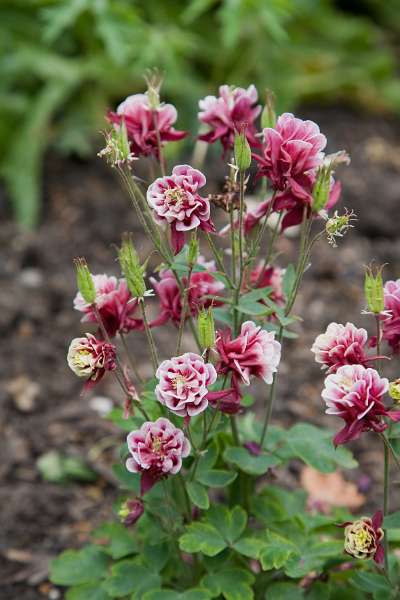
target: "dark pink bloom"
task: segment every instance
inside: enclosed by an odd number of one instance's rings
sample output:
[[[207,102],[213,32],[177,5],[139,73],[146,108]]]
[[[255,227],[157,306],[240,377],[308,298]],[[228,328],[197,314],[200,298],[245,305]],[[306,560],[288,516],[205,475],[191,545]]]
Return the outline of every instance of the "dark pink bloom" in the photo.
[[[194,353],[189,352],[179,356],[162,362],[159,367],[156,373],[159,382],[155,390],[156,396],[160,403],[166,406],[169,410],[182,417],[189,418],[200,413],[206,409],[208,405],[208,400],[207,396],[209,392],[208,387],[214,383],[218,377],[214,367],[211,363],[205,363],[202,357]]]
[[[146,492],[160,479],[179,472],[182,465],[182,459],[188,456],[190,452],[190,445],[182,430],[178,429],[167,418],[160,418],[153,422],[148,421],[142,424],[139,430],[133,431],[127,437],[128,447],[131,457],[127,459],[126,464],[128,471],[135,473],[141,473],[141,495]]]
[[[199,139],[211,143],[213,143],[220,139],[225,151],[233,147],[235,131],[240,131],[245,124],[246,128],[246,136],[251,146],[261,146],[256,137],[257,132],[254,123],[255,120],[261,111],[261,107],[257,104],[258,96],[257,91],[254,85],[250,85],[247,89],[225,85],[219,87],[219,97],[212,96],[208,96],[199,101],[199,120],[209,126],[209,131],[199,136]]]
[[[344,547],[347,554],[359,559],[368,559],[372,558],[380,566],[384,566],[385,553],[382,541],[384,536],[384,532],[382,528],[383,518],[383,512],[379,510],[373,515],[372,519],[367,516],[353,522],[346,522],[338,526],[345,528],[345,542]]]
[[[320,133],[318,125],[311,121],[304,121],[289,113],[284,113],[278,118],[274,128],[267,128],[263,130],[264,138],[263,156],[256,157],[259,163],[259,174],[264,175],[270,180],[275,190],[284,191],[290,188],[295,189],[304,187],[304,175],[314,170],[322,164],[323,158],[323,151],[326,145],[326,137]]]
[[[229,388],[218,391],[209,392],[207,396],[208,401],[211,406],[225,414],[231,414],[229,415],[237,414],[241,409],[241,401],[242,395],[239,386],[233,382],[233,386]]]
[[[281,351],[281,344],[275,340],[275,334],[264,330],[250,320],[242,324],[240,335],[232,340],[231,331],[219,332],[216,341],[216,348],[220,356],[217,368],[218,372],[225,374],[232,373],[233,380],[236,386],[240,381],[249,386],[251,375],[262,379],[268,384],[272,383],[273,375],[277,370],[280,361]]]
[[[382,417],[388,417],[395,421],[400,421],[400,411],[388,411],[383,403],[382,397],[388,391],[389,383],[386,378],[381,378],[376,370],[359,365],[346,365],[339,368],[336,373],[328,375],[325,380],[325,387],[322,393],[322,397],[327,405],[326,413],[341,417],[345,422],[344,428],[335,436],[334,441],[335,446],[358,438],[362,432],[372,430],[376,432],[383,432],[388,427]]]
[[[325,333],[319,335],[316,339],[311,349],[315,356],[316,362],[321,364],[323,369],[328,369],[328,373],[335,373],[340,366],[347,365],[357,364],[365,366],[372,358],[367,356],[366,352],[368,337],[367,331],[362,328],[356,328],[354,324],[348,322],[344,325],[336,323],[329,324]]]
[[[100,275],[94,275],[93,279],[96,291],[96,304],[103,322],[105,328],[109,336],[114,337],[119,331],[126,332],[135,329],[143,329],[143,324],[142,319],[134,318],[133,315],[138,306],[138,300],[133,298],[130,293],[125,280],[104,274]],[[98,322],[92,305],[86,303],[79,291],[74,300],[74,308],[79,311],[84,313],[81,322]]]
[[[384,300],[385,314],[381,316],[383,327],[383,337],[388,343],[392,349],[396,353],[400,351],[400,279],[393,281],[387,281],[384,287]]]
[[[88,333],[83,337],[73,339],[69,347],[67,359],[69,367],[77,376],[87,378],[84,388],[85,390],[89,389],[101,380],[106,371],[113,371],[116,367],[116,349],[114,345],[106,343],[102,340],[98,340],[94,335]]]
[[[143,501],[139,498],[135,498],[124,502],[119,511],[119,515],[122,520],[124,525],[128,527],[135,524],[139,519],[142,515],[144,511],[144,506]]]
[[[215,230],[210,217],[210,204],[208,198],[201,197],[198,190],[206,184],[206,177],[199,171],[186,164],[174,167],[171,175],[156,179],[149,187],[147,193],[147,201],[153,212],[154,221],[163,226],[169,224],[171,228],[172,242],[176,253],[180,251],[184,244],[184,236],[185,232],[198,228],[211,233]]]
[[[148,98],[147,94],[136,94],[128,97],[119,105],[116,112],[108,112],[108,118],[112,124],[119,125],[124,119],[132,152],[136,155],[153,155],[158,156],[157,128],[158,130],[161,143],[180,140],[186,136],[187,132],[174,130],[173,125],[177,118],[177,112],[174,106],[170,104],[162,104],[154,113],[149,106]]]
[[[160,272],[160,281],[152,278],[151,282],[159,299],[160,305],[160,315],[150,323],[152,327],[162,325],[171,320],[175,325],[179,325],[182,313],[182,295],[172,270],[164,270]],[[224,284],[213,277],[212,272],[216,271],[215,264],[211,260],[207,265],[207,271],[199,271],[193,272],[190,279],[189,296],[188,296],[190,312],[192,316],[196,316],[198,312],[201,308],[207,308],[212,304],[215,306],[221,305],[221,301],[215,301],[205,296],[211,296],[220,295],[224,288]],[[187,285],[187,277],[182,277],[182,283],[184,287]]]
[[[261,263],[250,272],[250,282],[253,289],[256,288],[273,287],[269,297],[273,302],[280,306],[285,305],[285,296],[283,290],[283,279],[285,270],[279,267],[275,267],[271,265],[265,266]]]

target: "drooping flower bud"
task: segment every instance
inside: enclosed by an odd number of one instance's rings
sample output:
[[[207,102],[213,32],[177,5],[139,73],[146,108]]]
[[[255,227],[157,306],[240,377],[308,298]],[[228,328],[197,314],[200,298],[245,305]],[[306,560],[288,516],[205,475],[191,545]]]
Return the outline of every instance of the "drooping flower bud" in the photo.
[[[199,341],[202,348],[205,349],[212,348],[215,344],[215,328],[213,312],[211,307],[209,307],[208,310],[204,309],[200,310],[197,320],[197,325]]]
[[[389,396],[393,399],[395,403],[399,403],[400,401],[400,379],[397,379],[389,383]]]
[[[270,128],[274,128],[276,123],[276,113],[274,108],[275,102],[274,95],[272,91],[267,89],[266,92],[266,100],[265,105],[261,114],[261,129]]]
[[[90,305],[95,303],[96,297],[96,292],[94,283],[92,277],[85,259],[83,258],[75,258],[74,262],[76,269],[77,285],[78,289],[82,296],[85,301]]]
[[[130,526],[136,523],[142,515],[144,511],[144,506],[143,501],[139,498],[135,498],[123,502],[118,513],[121,520],[125,526]]]
[[[163,77],[157,69],[148,69],[145,74],[144,77],[148,87],[147,91],[148,105],[151,110],[157,110],[160,106],[160,96],[159,92],[163,81]]]
[[[193,267],[197,262],[199,251],[199,243],[197,238],[195,234],[191,236],[191,239],[189,244],[188,257],[188,262],[189,268],[193,268]]]
[[[372,265],[366,268],[364,286],[364,290],[368,308],[371,312],[377,315],[381,313],[384,309],[384,289],[383,285],[382,272],[384,265],[374,269]]]
[[[313,212],[317,213],[321,211],[326,205],[329,199],[330,194],[331,182],[331,175],[332,171],[330,166],[323,165],[318,169],[317,173],[317,177],[313,187],[312,194],[313,199],[312,208]]]
[[[144,278],[144,267],[140,264],[138,255],[135,249],[129,234],[124,234],[122,238],[122,245],[118,252],[118,257],[123,275],[125,276],[128,287],[133,296],[137,298],[143,298],[146,291],[146,286]]]
[[[243,172],[247,170],[250,166],[251,162],[251,149],[248,141],[246,135],[246,126],[242,126],[241,131],[235,133],[234,145],[234,149],[235,163],[240,171]]]

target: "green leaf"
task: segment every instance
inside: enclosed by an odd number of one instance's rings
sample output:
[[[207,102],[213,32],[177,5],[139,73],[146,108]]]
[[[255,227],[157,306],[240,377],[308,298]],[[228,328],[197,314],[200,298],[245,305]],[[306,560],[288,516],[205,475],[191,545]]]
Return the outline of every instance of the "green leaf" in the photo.
[[[209,523],[203,522],[193,522],[186,528],[186,532],[180,537],[179,542],[180,547],[183,551],[191,553],[201,552],[206,555],[211,557],[218,554],[227,547],[227,543],[215,527]]]
[[[253,600],[254,595],[251,587],[255,580],[254,575],[249,571],[237,568],[220,569],[220,571],[208,574],[202,579],[202,585],[211,591],[214,596],[222,595],[227,600]]]
[[[298,545],[298,550],[295,554],[291,556],[285,567],[285,571],[288,576],[292,578],[299,578],[304,576],[311,571],[318,571],[322,570],[326,562],[331,559],[337,558],[343,551],[343,542],[339,540],[318,541],[313,543],[312,538],[303,538],[302,543]]]
[[[206,510],[209,508],[209,500],[208,496],[207,491],[202,485],[194,481],[186,483],[186,487],[187,491],[190,498],[193,503],[194,504],[201,509]]]
[[[292,291],[296,276],[296,273],[295,268],[293,264],[290,264],[286,267],[282,283],[282,287],[284,295],[288,299]]]
[[[289,561],[287,560],[297,553],[297,547],[292,541],[274,532],[268,532],[266,543],[260,554],[260,559],[263,570],[280,569]]]
[[[199,482],[206,486],[213,487],[225,487],[231,484],[235,480],[237,476],[237,472],[232,472],[220,469],[213,469],[207,472],[198,471],[196,478]]]
[[[232,446],[226,448],[223,456],[225,461],[232,463],[241,470],[251,475],[262,475],[266,473],[270,467],[276,466],[280,462],[279,458],[275,457],[270,454],[261,454],[258,456],[252,455],[246,448]]]
[[[159,572],[162,570],[168,561],[170,556],[170,549],[169,545],[165,542],[155,543],[152,540],[146,539],[142,550],[141,555],[147,565],[151,570]],[[147,528],[146,529],[146,533],[148,533]]]
[[[230,327],[232,327],[233,322],[232,311],[224,308],[220,308],[218,307],[212,309],[213,315],[215,320],[220,322]]]
[[[94,583],[90,583],[72,587],[67,591],[65,596],[65,600],[110,600],[111,596],[105,591],[102,585],[98,582]]]
[[[91,545],[79,550],[67,550],[60,554],[61,555],[51,562],[50,573],[50,580],[57,585],[73,585],[93,582],[102,578],[106,574],[109,558],[103,549]]]
[[[186,590],[181,593],[173,590],[163,589],[153,590],[148,592],[143,596],[143,600],[209,600],[212,596],[208,590],[200,588],[192,588],[194,589]]]
[[[247,515],[243,508],[236,506],[231,510],[222,505],[213,505],[207,513],[205,519],[213,525],[219,532],[229,545],[231,545],[242,535],[247,523]]]
[[[395,529],[400,528],[400,511],[398,511],[388,515],[384,518],[383,527],[386,529]]]
[[[144,593],[150,589],[159,587],[161,580],[158,574],[151,571],[133,560],[124,560],[112,566],[111,575],[104,581],[104,587],[111,597],[119,597],[134,593],[132,600],[141,599]]]
[[[138,545],[132,534],[120,522],[103,523],[99,528],[96,529],[92,536],[95,540],[106,538],[108,539],[108,545],[103,548],[111,555],[113,559],[119,559],[131,554],[138,552]]]
[[[385,592],[389,595],[391,589],[386,580],[384,576],[374,573],[362,571],[358,571],[351,577],[350,581],[356,588],[369,593],[381,592]]]
[[[266,542],[262,539],[253,537],[245,537],[240,539],[236,542],[233,545],[234,550],[243,555],[258,560],[261,552],[265,546]]]
[[[285,490],[276,486],[269,486],[263,490],[261,494],[255,497],[252,502],[252,511],[259,520],[270,526],[272,522],[277,522],[286,521],[298,514],[305,512],[306,494],[303,490],[289,491]]]
[[[294,583],[286,582],[277,582],[268,587],[265,594],[265,600],[301,600],[304,596],[303,590],[299,586]],[[326,600],[328,598],[320,596],[321,600]]]
[[[129,472],[123,464],[115,464],[111,467],[114,474],[118,479],[123,489],[135,492],[137,494],[139,494],[140,488],[140,475]]]
[[[306,423],[302,423],[294,426],[287,433],[287,447],[289,454],[301,459],[307,464],[324,473],[334,472],[338,466],[349,469],[356,467],[357,463],[353,457],[350,451],[342,447],[334,448],[332,441],[332,432]]]

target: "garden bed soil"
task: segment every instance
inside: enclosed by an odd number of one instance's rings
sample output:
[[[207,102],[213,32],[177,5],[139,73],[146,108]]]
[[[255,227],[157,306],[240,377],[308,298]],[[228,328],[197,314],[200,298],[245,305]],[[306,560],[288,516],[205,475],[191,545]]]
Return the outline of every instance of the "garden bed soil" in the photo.
[[[47,562],[65,548],[84,544],[95,524],[110,516],[111,505],[117,494],[110,466],[115,456],[114,443],[121,435],[92,408],[101,406],[101,396],[119,402],[119,393],[111,378],[106,380],[93,392],[96,399],[80,396],[81,385],[66,365],[65,355],[70,339],[83,331],[78,315],[72,308],[75,286],[72,258],[84,254],[94,272],[116,272],[112,245],[118,243],[122,230],[131,230],[143,254],[150,248],[142,236],[129,203],[109,169],[98,160],[83,162],[48,156],[45,166],[43,220],[36,232],[24,232],[9,218],[5,205],[5,193],[1,198],[2,221],[0,227],[1,262],[0,327],[2,332],[0,348],[2,458],[0,466],[1,537],[0,542],[0,597],[9,600],[58,599],[63,593],[47,582]],[[326,417],[320,395],[323,378],[309,350],[313,340],[331,321],[353,321],[361,326],[372,327],[369,318],[361,315],[363,266],[373,260],[389,263],[385,270],[386,278],[400,276],[400,121],[342,108],[308,108],[303,115],[316,120],[328,137],[331,151],[346,147],[352,157],[351,166],[339,173],[343,183],[343,205],[358,212],[358,221],[336,250],[322,241],[314,255],[312,268],[307,272],[295,311],[304,318],[298,325],[299,339],[287,343],[285,359],[282,365],[274,420],[285,425],[304,420],[317,424],[332,425],[332,420]],[[60,485],[43,482],[36,465],[36,459],[50,450],[56,450],[74,457],[88,458],[100,475],[95,482]],[[382,463],[380,449],[369,435],[352,445],[360,461],[360,468],[346,475],[372,490],[373,503],[365,509],[373,509],[381,500]],[[137,361],[147,374],[151,370],[140,333],[131,337],[132,350],[137,349]],[[163,329],[155,333],[162,353],[167,346],[171,330]],[[281,241],[281,249],[294,255],[297,241],[294,236]],[[298,481],[299,465],[294,465],[287,480]],[[399,375],[395,361],[388,367],[394,375]],[[260,411],[265,390],[258,387]]]

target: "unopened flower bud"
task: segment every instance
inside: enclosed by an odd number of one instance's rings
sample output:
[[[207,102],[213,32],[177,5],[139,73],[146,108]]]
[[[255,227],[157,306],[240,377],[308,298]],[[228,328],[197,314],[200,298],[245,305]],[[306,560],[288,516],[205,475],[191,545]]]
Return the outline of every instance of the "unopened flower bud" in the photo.
[[[99,157],[105,157],[107,161],[112,167],[121,166],[125,164],[129,167],[131,162],[136,159],[135,158],[131,151],[125,121],[123,118],[119,125],[115,125],[110,131],[104,133],[106,145],[98,154]]]
[[[366,270],[364,284],[364,290],[368,308],[371,312],[378,315],[384,310],[384,292],[382,274],[383,266],[375,269],[370,265]]]
[[[118,256],[122,272],[126,279],[128,287],[133,296],[137,298],[141,298],[145,295],[146,289],[146,285],[144,279],[144,267],[140,265],[139,258],[131,240],[130,235],[123,235],[121,248],[119,249]]]
[[[90,305],[95,303],[96,297],[96,292],[94,283],[92,277],[85,259],[83,258],[75,258],[74,262],[76,269],[77,285],[78,289],[82,296],[85,301]]]
[[[274,128],[276,124],[276,114],[274,108],[275,101],[274,94],[270,90],[266,90],[266,102],[261,115],[261,125],[262,129],[267,128]]]
[[[331,170],[330,166],[324,166],[318,168],[317,177],[313,187],[312,196],[313,198],[312,209],[316,214],[323,209],[326,205],[329,199],[331,184]]]
[[[189,267],[193,267],[197,262],[199,250],[199,244],[196,236],[194,234],[191,238],[189,246],[188,255],[188,261]]]
[[[399,403],[400,401],[400,379],[397,379],[389,383],[389,396],[395,401],[393,402]]]
[[[163,78],[157,69],[147,71],[144,77],[148,87],[147,92],[148,103],[151,110],[157,110],[160,106],[160,96],[159,92],[162,84]]]
[[[142,515],[144,511],[144,506],[142,500],[138,498],[133,499],[123,502],[118,513],[119,516],[124,525],[129,526],[135,524]]]
[[[203,309],[199,311],[197,320],[198,334],[200,344],[203,349],[207,349],[213,347],[215,343],[215,329],[213,313],[211,306],[207,309],[209,310]]]
[[[246,133],[246,128],[244,125],[241,129],[240,133],[236,132],[234,142],[234,149],[235,163],[240,171],[243,172],[247,170],[250,166],[251,162],[251,151],[250,146],[247,140]]]

